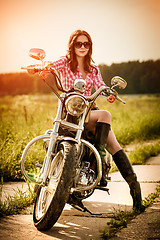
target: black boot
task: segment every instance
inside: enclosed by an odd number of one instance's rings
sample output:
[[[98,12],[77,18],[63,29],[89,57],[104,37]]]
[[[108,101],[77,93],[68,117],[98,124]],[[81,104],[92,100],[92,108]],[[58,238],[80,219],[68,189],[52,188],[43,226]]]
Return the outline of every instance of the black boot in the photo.
[[[133,210],[140,212],[144,212],[145,211],[145,207],[142,203],[141,190],[140,185],[138,181],[134,182],[133,181],[130,185],[130,193],[133,199]]]
[[[137,177],[127,156],[123,150],[120,150],[113,155],[113,159],[119,170],[121,174],[126,181],[129,185],[130,189],[130,193],[133,199],[133,210],[141,212],[144,212],[145,208],[145,207],[142,203],[141,190],[139,182],[137,181]]]
[[[100,186],[106,187],[107,186],[106,173],[106,165],[104,161],[104,158],[106,155],[105,149],[109,132],[110,130],[110,124],[102,122],[97,122],[96,126],[95,137],[95,146],[99,152],[100,155],[102,160],[102,177],[100,182]]]

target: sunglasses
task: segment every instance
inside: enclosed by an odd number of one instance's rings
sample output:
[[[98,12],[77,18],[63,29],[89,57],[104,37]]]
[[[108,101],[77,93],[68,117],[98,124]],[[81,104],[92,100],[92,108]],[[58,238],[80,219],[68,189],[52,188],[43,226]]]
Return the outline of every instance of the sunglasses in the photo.
[[[78,41],[74,43],[74,46],[78,49],[79,49],[83,46],[87,49],[89,49],[91,44],[90,42],[78,42]]]

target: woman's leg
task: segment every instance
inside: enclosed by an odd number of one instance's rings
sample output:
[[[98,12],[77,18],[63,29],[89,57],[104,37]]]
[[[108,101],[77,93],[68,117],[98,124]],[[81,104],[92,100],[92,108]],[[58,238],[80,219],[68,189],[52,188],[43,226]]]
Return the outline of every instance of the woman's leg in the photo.
[[[102,166],[102,177],[100,183],[100,185],[104,187],[107,186],[106,173],[107,175],[107,164],[105,154],[106,156],[106,149],[105,151],[106,145],[106,140],[108,137],[110,131],[111,115],[109,112],[101,110],[94,110],[96,111],[91,111],[89,122],[87,126],[87,129],[92,132],[95,136],[95,141],[94,139],[95,145],[95,146],[99,152],[100,156],[101,154]]]
[[[87,129],[93,133],[94,134],[95,134],[96,128],[96,123],[98,122],[102,122],[106,123],[111,124],[111,116],[110,112],[103,110],[94,110],[90,112],[90,116],[89,121],[86,127],[87,127]]]
[[[139,182],[137,181],[137,177],[127,156],[123,150],[121,149],[113,155],[113,159],[119,170],[121,174],[125,180],[128,184],[130,188],[130,193],[132,197],[133,201],[133,208],[136,212],[137,211],[143,212],[145,209],[145,207],[142,202],[141,190]]]
[[[146,209],[145,208],[142,203],[141,190],[139,182],[137,180],[136,174],[135,174],[133,169],[127,156],[123,150],[118,142],[112,129],[110,129],[111,119],[111,114],[107,111],[97,110],[99,111],[91,111],[90,119],[87,128],[95,134],[95,138],[97,138],[97,145],[100,150],[100,146],[105,146],[109,152],[110,152],[113,157],[113,159],[123,177],[129,185],[130,189],[130,192],[133,199],[133,208],[138,211],[142,212]],[[102,176],[102,185],[104,184],[105,186],[104,175],[102,175]]]
[[[122,149],[116,138],[114,133],[112,129],[111,129],[109,133],[108,138],[106,144],[107,144],[106,148],[108,152],[112,155],[113,155],[117,152]]]

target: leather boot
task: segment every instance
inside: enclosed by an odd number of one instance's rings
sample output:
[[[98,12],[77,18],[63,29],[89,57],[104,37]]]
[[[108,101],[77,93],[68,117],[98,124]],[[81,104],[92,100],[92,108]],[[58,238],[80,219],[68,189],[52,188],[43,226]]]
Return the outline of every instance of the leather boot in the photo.
[[[133,210],[140,212],[144,212],[145,208],[145,207],[142,203],[141,189],[140,186],[139,182],[137,181],[137,177],[127,156],[123,150],[120,150],[113,155],[113,159],[119,170],[121,174],[125,180],[129,185],[130,189],[130,193],[132,197],[133,201]]]
[[[96,123],[95,140],[95,146],[99,152],[100,155],[102,160],[102,177],[100,182],[100,186],[106,187],[107,186],[106,173],[106,165],[104,159],[104,158],[106,155],[105,147],[106,147],[107,140],[110,129],[110,124],[102,122],[98,122]]]

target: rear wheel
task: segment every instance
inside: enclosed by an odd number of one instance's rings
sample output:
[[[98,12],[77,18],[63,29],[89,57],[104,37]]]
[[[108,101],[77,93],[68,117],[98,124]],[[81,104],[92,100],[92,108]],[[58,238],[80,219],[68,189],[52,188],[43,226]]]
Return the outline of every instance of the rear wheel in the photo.
[[[52,164],[50,172],[48,185],[44,187],[39,187],[38,190],[35,204],[33,217],[34,223],[38,230],[46,230],[51,228],[57,221],[69,197],[71,187],[73,186],[73,179],[75,175],[75,171],[77,160],[77,152],[75,144],[64,141],[60,144],[58,152],[54,158],[53,164]]]

